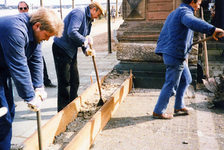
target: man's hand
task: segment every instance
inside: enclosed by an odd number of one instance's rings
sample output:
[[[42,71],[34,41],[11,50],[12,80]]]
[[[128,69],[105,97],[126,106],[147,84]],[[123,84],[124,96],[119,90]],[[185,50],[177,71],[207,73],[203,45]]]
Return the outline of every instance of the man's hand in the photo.
[[[42,102],[43,101],[47,98],[47,94],[44,89],[44,87],[39,87],[41,88],[36,88],[35,91],[35,96],[31,101],[27,102],[28,106],[29,107],[31,111],[39,111],[41,106]]]
[[[215,40],[219,40],[217,39],[220,38],[224,37],[224,30],[220,29],[221,28],[216,28],[214,33],[212,34],[214,35],[212,35]]]
[[[41,104],[42,104],[42,100],[41,100],[40,96],[35,95],[35,96],[31,101],[27,102],[28,106],[29,107],[31,111],[35,111],[35,112],[40,110]]]
[[[47,97],[47,94],[44,88],[45,87],[39,87],[41,88],[36,88],[35,91],[35,95],[39,96],[43,102]]]
[[[84,43],[84,47],[88,47],[88,45],[93,45],[93,38],[90,36],[86,36],[85,42]]]
[[[1,107],[0,110],[0,117],[4,116],[8,111],[7,107]]]
[[[94,49],[87,48],[86,52],[86,56],[95,56],[96,54]]]

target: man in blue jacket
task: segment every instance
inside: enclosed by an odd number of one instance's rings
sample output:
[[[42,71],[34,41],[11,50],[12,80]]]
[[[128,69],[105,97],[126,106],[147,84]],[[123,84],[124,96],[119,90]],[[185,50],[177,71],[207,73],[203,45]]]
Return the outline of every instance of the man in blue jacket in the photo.
[[[217,35],[219,32],[219,38],[224,37],[224,32],[221,28],[216,28],[204,21],[194,16],[194,11],[196,11],[200,8],[201,0],[182,0],[183,3],[175,10],[171,13],[169,15],[166,20],[159,37],[156,48],[155,53],[163,56],[163,60],[166,67],[166,71],[165,82],[163,86],[159,97],[153,113],[153,117],[157,119],[172,119],[174,115],[165,113],[170,97],[176,93],[174,112],[177,115],[188,115],[189,112],[184,103],[184,94],[192,79],[190,72],[185,60],[187,60],[189,52],[191,51],[193,39],[193,31],[204,33],[208,35],[212,35],[215,40],[217,40]]]
[[[96,2],[92,2],[90,5],[84,8],[75,8],[68,14],[64,20],[64,25],[65,23],[63,35],[61,38],[54,38],[54,42],[52,47],[55,65],[57,75],[58,85],[58,111],[62,110],[63,108],[78,96],[77,91],[78,93],[79,81],[79,75],[77,65],[77,55],[78,47],[82,47],[83,52],[87,55],[92,55],[96,51],[91,51],[91,49],[87,49],[88,44],[92,44],[93,40],[89,35],[91,30],[92,21],[100,16],[104,11],[101,5]]]
[[[64,25],[62,21],[53,10],[51,10],[42,8],[29,15],[28,13],[23,13],[16,15],[0,17],[0,107],[6,107],[8,111],[5,115],[0,118],[0,150],[9,150],[11,141],[12,133],[12,123],[14,118],[15,110],[15,105],[14,105],[12,88],[11,79],[12,78],[14,82],[18,92],[19,96],[27,102],[29,108],[34,111],[37,111],[40,107],[42,100],[46,98],[46,93],[43,87],[43,72],[42,55],[41,50],[37,46],[41,41],[48,40],[52,36],[61,36],[63,29],[63,25]]]
[[[49,78],[47,68],[47,66],[43,55],[42,59],[43,57],[43,67],[44,75],[43,73],[44,85],[46,87],[48,87],[53,88],[57,86],[53,84]],[[18,4],[18,11],[21,13],[25,13],[27,12],[28,14],[29,9],[29,5],[24,1],[20,1]]]

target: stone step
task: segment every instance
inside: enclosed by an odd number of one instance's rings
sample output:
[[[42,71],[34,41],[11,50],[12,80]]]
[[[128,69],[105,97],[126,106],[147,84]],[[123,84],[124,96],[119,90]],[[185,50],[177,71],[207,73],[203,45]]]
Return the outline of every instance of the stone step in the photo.
[[[135,88],[154,88],[158,89],[162,88],[163,84],[165,80],[165,74],[166,68],[164,64],[163,63],[145,62],[121,62],[113,68],[119,72],[129,72],[131,69],[134,77],[133,79],[134,85]],[[192,84],[195,86],[196,85],[197,75],[197,67],[195,66],[190,66],[190,70],[192,75],[193,80]]]

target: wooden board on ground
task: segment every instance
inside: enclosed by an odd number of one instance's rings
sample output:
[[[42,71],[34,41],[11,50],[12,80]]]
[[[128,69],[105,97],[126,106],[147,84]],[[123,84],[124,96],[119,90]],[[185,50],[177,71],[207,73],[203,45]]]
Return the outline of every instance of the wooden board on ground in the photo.
[[[75,99],[68,105],[62,110],[59,112],[53,117],[41,128],[42,132],[42,145],[43,149],[47,148],[49,145],[50,144],[54,142],[55,136],[59,135],[60,133],[65,131],[66,130],[66,126],[76,118],[78,113],[80,110],[80,106],[82,102],[82,100],[86,98],[90,94],[96,91],[94,90],[97,89],[97,83],[96,83],[94,84],[93,84],[83,92],[80,96]],[[38,142],[38,134],[36,130],[30,137],[26,139],[22,145],[23,149],[24,150],[37,150],[39,149]],[[106,76],[105,76],[101,79],[101,83],[102,83]]]
[[[95,137],[103,128],[106,124],[110,118],[113,112],[116,110],[120,103],[128,93],[131,89],[132,85],[132,75],[130,75],[128,79],[123,83],[121,87],[116,90],[112,96],[104,105],[94,116],[81,130],[75,137],[72,141],[73,145],[69,143],[66,147],[66,149],[70,149],[70,148],[74,149],[74,145],[79,149],[84,144],[88,150]],[[56,136],[60,134],[65,131],[68,124],[75,120],[77,116],[81,109],[81,106],[84,102],[86,98],[97,90],[97,83],[91,85],[87,90],[83,92],[81,96],[80,96],[74,100],[66,107],[61,111],[58,113],[51,119],[41,128],[42,132],[42,145],[43,149],[45,149],[51,144],[54,142]],[[29,149],[35,150],[39,149],[38,144],[38,135],[36,131],[35,133],[25,140],[23,144],[23,149],[26,150],[31,150]],[[76,139],[80,139],[80,141],[83,141],[78,144],[76,144]],[[106,77],[106,76],[101,80],[101,85]],[[77,145],[81,145],[79,146],[77,147]]]
[[[123,83],[119,89],[117,89],[111,97],[109,101],[106,102],[103,106],[93,117],[72,140],[65,148],[65,150],[88,150],[93,142],[98,133],[102,130],[110,119],[112,115],[117,109],[124,98],[125,98],[132,88],[132,75],[130,75],[130,77]]]

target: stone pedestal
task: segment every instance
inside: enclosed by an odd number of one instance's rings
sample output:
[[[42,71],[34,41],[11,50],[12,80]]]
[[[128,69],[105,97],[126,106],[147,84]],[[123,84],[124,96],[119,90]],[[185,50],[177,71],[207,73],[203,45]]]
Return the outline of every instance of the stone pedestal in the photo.
[[[162,58],[154,53],[156,46],[157,41],[164,22],[169,13],[178,7],[180,3],[180,0],[123,0],[122,7],[122,12],[124,21],[117,31],[117,38],[118,42],[116,46],[117,48],[117,58],[121,62],[115,68],[119,71],[125,71],[132,70],[135,77],[134,82],[137,87],[161,88],[165,78],[165,70]],[[197,60],[197,48],[193,50],[194,55],[191,55],[191,57],[189,61],[193,68],[195,68]],[[156,81],[160,81],[161,83],[156,84],[155,80]],[[196,73],[196,70],[191,71]]]

